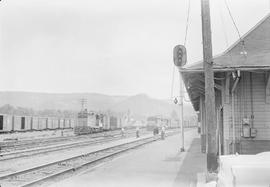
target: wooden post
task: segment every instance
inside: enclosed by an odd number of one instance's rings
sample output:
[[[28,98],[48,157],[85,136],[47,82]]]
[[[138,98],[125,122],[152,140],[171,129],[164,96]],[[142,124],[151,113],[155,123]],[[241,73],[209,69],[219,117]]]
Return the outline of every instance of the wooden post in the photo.
[[[202,153],[206,153],[206,131],[205,116],[205,106],[204,97],[202,94],[200,97],[200,110],[201,126],[201,151]]]
[[[217,160],[217,147],[216,132],[217,126],[216,122],[215,103],[214,79],[213,67],[212,56],[212,51],[211,30],[210,13],[209,0],[201,0],[202,27],[203,49],[204,68],[205,74],[205,102],[206,114],[207,136],[207,169],[209,173],[217,172],[218,163]]]

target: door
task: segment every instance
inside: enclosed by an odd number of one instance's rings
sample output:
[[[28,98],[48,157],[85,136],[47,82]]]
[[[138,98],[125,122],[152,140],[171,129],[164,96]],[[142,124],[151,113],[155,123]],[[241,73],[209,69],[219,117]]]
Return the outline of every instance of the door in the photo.
[[[3,116],[1,114],[0,119],[0,130],[3,130],[3,125],[4,127],[3,123],[4,119],[3,121]]]
[[[21,128],[22,130],[25,129],[25,117],[22,117],[21,120]]]

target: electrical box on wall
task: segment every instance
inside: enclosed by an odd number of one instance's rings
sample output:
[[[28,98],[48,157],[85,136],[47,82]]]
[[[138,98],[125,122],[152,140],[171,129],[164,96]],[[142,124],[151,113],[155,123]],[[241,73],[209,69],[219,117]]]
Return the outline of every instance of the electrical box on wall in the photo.
[[[255,138],[257,134],[257,129],[253,128],[250,128],[250,136],[253,138]]]
[[[250,129],[250,126],[247,124],[243,124],[243,128],[242,126],[243,131],[242,136],[246,138],[249,138],[251,136],[250,131],[251,133]]]
[[[242,122],[242,132],[241,136],[245,138],[255,138],[257,134],[257,129],[252,127],[251,128],[250,121],[248,118],[244,118]]]
[[[249,138],[251,136],[250,132],[251,134],[250,127],[250,123],[248,118],[244,118],[242,124],[242,137],[247,138]]]

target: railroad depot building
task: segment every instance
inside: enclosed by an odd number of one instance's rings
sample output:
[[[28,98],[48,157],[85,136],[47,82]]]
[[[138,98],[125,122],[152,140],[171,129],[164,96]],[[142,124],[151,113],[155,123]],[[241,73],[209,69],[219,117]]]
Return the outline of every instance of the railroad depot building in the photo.
[[[219,150],[220,154],[229,154],[237,152],[241,154],[254,154],[265,151],[270,151],[270,13],[253,28],[223,53],[213,58],[213,66],[215,86],[217,126],[217,131]],[[204,96],[205,92],[203,63],[199,62],[189,65],[187,65],[179,69],[183,78],[184,83],[192,103],[195,110],[199,112],[201,126],[202,148],[203,153],[206,149],[205,145],[207,131],[205,121],[205,100]]]

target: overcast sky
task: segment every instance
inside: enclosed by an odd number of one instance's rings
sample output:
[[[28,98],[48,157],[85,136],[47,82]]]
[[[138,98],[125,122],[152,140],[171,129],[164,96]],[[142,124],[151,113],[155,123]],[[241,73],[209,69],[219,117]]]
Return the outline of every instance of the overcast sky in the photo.
[[[95,92],[113,95],[131,95],[139,93],[145,93],[152,97],[166,99],[170,97],[173,64],[172,57],[172,50],[175,45],[183,43],[187,13],[188,0],[46,0],[1,0],[0,5],[0,61],[0,90],[47,92],[65,93],[76,92]],[[211,0],[213,51],[215,55],[228,48],[225,38],[226,34],[230,45],[239,38],[230,19],[223,0]],[[227,0],[241,34],[245,33],[261,19],[268,14],[270,9],[269,0]],[[190,24],[187,41],[188,63],[195,62],[202,58],[201,22],[200,11],[200,0],[191,0]],[[178,74],[176,74],[175,81],[174,96],[178,91]]]

